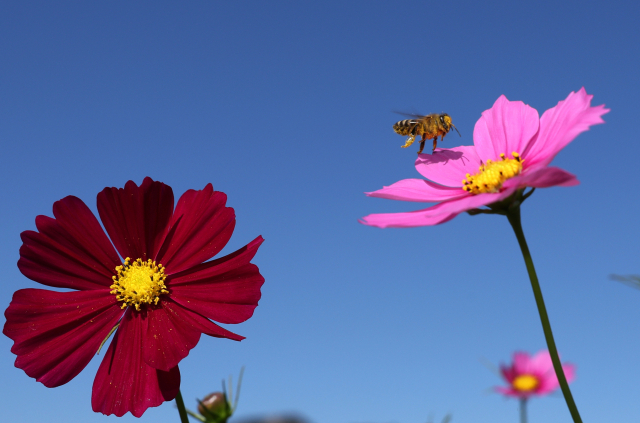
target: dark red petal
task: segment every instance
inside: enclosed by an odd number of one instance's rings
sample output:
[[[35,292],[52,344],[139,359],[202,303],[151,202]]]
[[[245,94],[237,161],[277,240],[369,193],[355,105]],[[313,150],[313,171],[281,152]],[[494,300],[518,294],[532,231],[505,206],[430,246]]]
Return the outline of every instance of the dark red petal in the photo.
[[[185,307],[216,321],[223,323],[240,323],[251,317],[261,297],[260,289],[264,282],[258,268],[250,262],[263,240],[261,236],[243,248],[225,257],[200,265],[174,276],[170,277],[167,286],[170,291],[171,298]]]
[[[202,190],[198,191],[190,190],[184,193],[179,200],[171,221],[171,228],[157,257],[157,261],[163,264],[169,274],[176,273],[203,262],[211,258],[224,248],[231,236],[235,226],[235,214],[233,209],[225,206],[227,197],[224,193],[213,191],[213,185],[209,184]]]
[[[180,374],[177,366],[166,372],[152,368],[145,363],[142,358],[145,340],[146,325],[141,318],[129,309],[123,318],[120,326],[99,368],[93,385],[92,400],[93,410],[107,415],[114,414],[119,417],[130,411],[135,417],[141,417],[147,408],[159,406],[165,401],[173,400],[179,391],[180,383]]]
[[[239,341],[245,339],[245,337],[238,335],[223,328],[210,321],[210,320],[197,313],[182,306],[176,302],[168,301],[163,303],[163,307],[170,315],[175,320],[181,320],[184,325],[188,325],[201,332],[213,337],[226,338]]]
[[[112,188],[106,188],[98,194],[97,203],[99,213],[106,230],[118,251],[123,258],[129,257],[133,260],[140,258],[144,260],[154,259],[160,247],[167,232],[173,211],[174,199],[171,187],[146,177],[139,188],[132,180],[126,183],[124,189]]]
[[[115,267],[121,264],[118,255],[95,217],[84,203],[76,197],[69,196],[53,204],[55,219],[45,216],[37,216],[36,225],[39,232],[26,231],[21,234],[23,244],[20,250],[21,257],[17,266],[25,276],[44,285],[82,290],[91,289],[102,289],[111,285]]]
[[[15,366],[24,370],[27,375],[34,378],[48,387],[60,386],[70,381],[87,365],[108,333],[117,323],[123,312],[118,306],[114,295],[110,294],[108,290],[98,290],[67,292],[58,292],[36,289],[24,289],[15,292],[11,303],[5,312],[6,322],[2,333],[15,341],[11,351],[17,355]]]
[[[172,308],[165,309],[165,303],[172,301],[168,299],[162,301],[160,306],[154,307],[148,311],[146,321],[148,326],[144,344],[143,360],[150,366],[156,369],[167,371],[174,367],[184,358],[188,355],[190,350],[196,346],[200,339],[201,331],[188,324],[172,315]]]
[[[187,285],[195,281],[216,276],[250,263],[260,246],[264,241],[261,235],[245,246],[223,257],[194,266],[184,271],[173,274],[167,278],[167,286]]]

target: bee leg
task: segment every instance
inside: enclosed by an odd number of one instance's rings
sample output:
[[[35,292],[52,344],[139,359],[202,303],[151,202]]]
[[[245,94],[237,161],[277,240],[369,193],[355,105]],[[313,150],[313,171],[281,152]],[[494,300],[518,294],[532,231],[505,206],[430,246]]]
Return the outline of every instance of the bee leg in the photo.
[[[432,150],[434,153],[437,146],[437,135],[433,140],[433,150]]]
[[[418,154],[421,154],[424,149],[424,143],[427,139],[423,136],[425,135],[423,133],[422,138],[420,141],[420,150],[418,150]]]

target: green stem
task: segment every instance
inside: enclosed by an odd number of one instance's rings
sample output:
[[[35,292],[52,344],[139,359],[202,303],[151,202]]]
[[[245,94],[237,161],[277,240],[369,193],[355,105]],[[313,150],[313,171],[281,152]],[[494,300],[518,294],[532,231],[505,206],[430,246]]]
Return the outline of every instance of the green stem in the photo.
[[[527,398],[521,398],[520,401],[520,423],[527,423]]]
[[[181,421],[181,423],[189,423],[187,412],[184,403],[180,390],[178,392],[175,399],[176,403],[179,413]]]
[[[560,386],[574,423],[582,423],[580,415],[574,400],[567,381],[559,358],[550,323],[541,290],[532,260],[521,225],[520,209],[519,205],[510,209],[507,213],[507,218],[512,226],[521,249],[530,279],[542,325],[547,345],[551,358]]]

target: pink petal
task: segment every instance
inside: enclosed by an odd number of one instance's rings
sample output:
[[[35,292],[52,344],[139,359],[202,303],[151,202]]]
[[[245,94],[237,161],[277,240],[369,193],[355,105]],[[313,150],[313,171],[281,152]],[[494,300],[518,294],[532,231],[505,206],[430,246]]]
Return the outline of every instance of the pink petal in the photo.
[[[166,301],[162,303],[163,308],[168,312],[172,319],[177,320],[181,320],[183,325],[188,325],[199,331],[212,337],[225,338],[238,341],[245,339],[245,337],[238,335],[223,328],[217,325],[201,315],[187,308],[180,305],[179,303],[171,301]]]
[[[172,319],[169,313],[161,305],[171,299],[162,301],[160,306],[148,308],[146,315],[139,313],[133,313],[133,319],[140,318],[142,327],[144,342],[144,349],[142,357],[146,364],[155,369],[169,371],[188,355],[190,350],[196,346],[202,332],[188,325],[183,324],[182,320]]]
[[[211,258],[224,248],[231,236],[235,226],[235,214],[233,209],[225,206],[227,197],[224,193],[214,191],[210,183],[201,191],[190,190],[185,192],[179,200],[170,224],[171,228],[160,251],[157,256],[157,260],[162,263],[170,274],[178,273]]]
[[[556,154],[575,138],[579,134],[589,129],[590,126],[604,122],[601,116],[609,112],[603,105],[593,107],[589,106],[594,95],[588,95],[583,87],[576,93],[572,92],[565,100],[559,102],[557,106],[545,111],[540,121],[540,129],[536,138],[531,142],[528,151],[521,153],[528,167],[546,166],[552,161]]]
[[[496,391],[506,396],[521,398],[526,398],[527,396],[528,395],[523,395],[523,393],[512,388],[504,387],[494,387],[495,391]]]
[[[503,188],[517,187],[521,188],[528,187],[543,188],[555,186],[565,186],[565,187],[578,185],[579,183],[576,176],[559,168],[553,167],[544,167],[542,168],[538,168],[532,171],[524,173],[508,180],[503,184]]]
[[[531,360],[529,354],[525,352],[515,352],[513,355],[513,362],[512,366],[516,377],[520,375],[527,374],[531,374],[532,370],[530,363]]]
[[[171,187],[147,177],[139,187],[131,180],[126,183],[124,189],[112,188],[106,188],[98,194],[97,203],[99,213],[106,230],[118,251],[123,258],[129,257],[133,260],[140,258],[144,260],[154,259],[163,241],[168,230],[168,225],[172,215],[174,199]]]
[[[517,189],[509,187],[498,193],[487,193],[475,195],[467,194],[467,196],[450,201],[444,202],[440,204],[439,213],[455,213],[456,215],[462,212],[491,204],[505,199],[512,195]]]
[[[513,152],[517,152],[522,155],[530,141],[538,131],[539,125],[539,119],[537,111],[520,101],[509,101],[503,94],[496,101],[491,109],[485,111],[475,125],[473,137],[478,156],[485,162],[489,159],[498,161],[501,153],[509,155]]]
[[[551,359],[550,354],[547,350],[542,350],[537,353],[529,360],[530,366],[530,372],[531,372],[542,377],[550,371],[553,372],[553,364]]]
[[[367,196],[395,200],[421,202],[440,202],[468,195],[468,193],[460,188],[445,187],[426,180],[418,179],[406,179],[395,183],[382,189],[372,192],[366,193]]]
[[[119,417],[130,411],[135,417],[139,417],[145,412],[147,408],[161,405],[165,401],[169,401],[175,398],[179,390],[180,384],[180,374],[177,366],[166,372],[152,368],[145,363],[142,358],[145,340],[145,327],[140,319],[133,319],[131,308],[128,308],[99,368],[93,385],[92,402],[93,410],[107,415],[114,414]]]
[[[506,367],[508,366],[500,365],[500,370],[505,380],[506,380],[510,385],[517,375],[512,367],[513,366]]]
[[[39,232],[26,231],[21,234],[23,242],[20,252],[19,268],[26,277],[48,286],[83,290],[94,289],[104,289],[112,284],[111,278],[117,265],[121,264],[117,254],[97,220],[86,205],[78,198],[70,196],[54,203],[53,209],[56,219],[45,216],[37,216],[36,225]]]
[[[539,395],[544,395],[552,392],[559,388],[559,382],[552,365],[548,370],[544,376],[540,377],[540,385],[536,389],[536,393]],[[568,383],[571,383],[575,378],[575,366],[567,363],[562,365],[563,370]]]
[[[440,213],[439,208],[445,203],[441,203],[426,209],[411,212],[399,213],[373,214],[363,217],[359,222],[366,225],[382,228],[392,227],[403,228],[409,227],[428,226],[444,223],[454,218],[459,213],[444,214]]]
[[[6,322],[2,333],[15,341],[11,351],[17,355],[15,366],[24,370],[27,375],[34,378],[48,387],[60,386],[70,381],[87,365],[108,333],[117,323],[123,312],[118,306],[114,296],[108,290],[96,290],[65,292],[58,292],[36,289],[23,289],[15,292],[11,303],[5,312]]]
[[[572,383],[575,379],[575,373],[576,369],[575,365],[567,363],[562,365],[564,373],[568,383]]]
[[[436,149],[435,154],[423,154],[419,155],[415,163],[416,170],[424,177],[438,184],[450,187],[462,187],[462,182],[465,178],[467,173],[473,174],[477,172],[481,163],[474,146],[462,146],[449,149]]]

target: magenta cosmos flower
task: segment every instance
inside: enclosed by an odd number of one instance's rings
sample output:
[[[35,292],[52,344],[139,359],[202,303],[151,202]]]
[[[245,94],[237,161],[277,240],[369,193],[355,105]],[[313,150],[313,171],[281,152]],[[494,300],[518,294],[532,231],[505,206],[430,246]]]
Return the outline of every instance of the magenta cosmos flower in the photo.
[[[25,276],[44,285],[75,290],[71,292],[25,289],[17,291],[5,313],[6,321],[3,332],[15,342],[11,350],[17,356],[15,365],[49,388],[69,383],[88,363],[115,326],[117,330],[100,366],[93,384],[92,405],[94,411],[121,416],[128,412],[139,418],[146,409],[176,398],[180,385],[179,363],[199,341],[201,334],[236,340],[245,339],[211,322],[240,323],[251,317],[261,296],[260,289],[264,281],[257,267],[250,263],[263,240],[260,236],[244,247],[224,257],[207,261],[221,251],[231,237],[235,224],[235,210],[225,206],[226,194],[213,190],[211,183],[201,191],[189,190],[181,196],[174,211],[174,197],[171,187],[146,177],[139,188],[133,181],[127,182],[124,189],[106,188],[97,195],[97,207],[108,238],[94,215],[80,199],[69,196],[53,204],[54,218],[39,215],[36,219],[37,232],[23,231],[18,267]]]
[[[525,352],[516,352],[513,356],[513,362],[510,366],[500,365],[502,375],[509,386],[507,387],[494,387],[495,390],[507,396],[516,397],[523,399],[527,399],[531,396],[539,396],[548,394],[557,389],[559,385],[548,350],[544,350],[531,357]],[[567,363],[562,365],[563,370],[567,380],[570,384],[575,378],[575,365]]]
[[[368,196],[415,202],[436,202],[440,204],[422,210],[405,213],[377,214],[368,215],[361,220],[363,224],[380,227],[410,227],[440,224],[450,220],[462,212],[493,204],[506,199],[525,187],[539,188],[555,186],[571,186],[579,183],[575,176],[561,169],[548,166],[557,153],[582,132],[588,130],[590,126],[604,122],[600,117],[609,111],[602,106],[590,107],[592,97],[583,88],[576,93],[573,92],[556,106],[548,110],[539,118],[536,110],[519,101],[510,101],[504,96],[499,97],[491,109],[484,112],[474,128],[474,146],[462,146],[450,149],[437,149],[434,155],[421,154],[416,161],[416,168],[426,179],[406,179],[377,191],[367,193]]]

